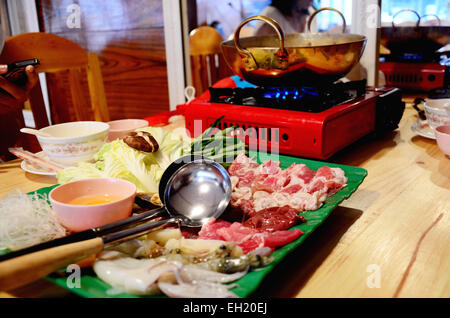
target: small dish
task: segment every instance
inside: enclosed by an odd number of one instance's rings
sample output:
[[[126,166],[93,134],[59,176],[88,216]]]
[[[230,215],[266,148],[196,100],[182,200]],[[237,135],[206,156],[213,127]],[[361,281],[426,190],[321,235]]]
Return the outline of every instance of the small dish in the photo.
[[[30,161],[23,160],[21,163],[21,168],[25,171],[33,174],[51,176],[56,176],[57,172],[48,170],[44,167],[37,166],[29,162]],[[45,154],[45,153],[41,151],[35,154],[37,156],[44,159],[49,160],[49,159]]]
[[[108,141],[111,141],[122,138],[130,132],[137,130],[135,129],[143,128],[149,126],[148,121],[141,119],[123,119],[121,120],[111,121],[107,123],[110,127],[108,137]]]
[[[416,134],[426,138],[432,139],[436,139],[436,137],[432,128],[431,128],[426,120],[423,121],[419,119],[417,119],[417,121],[413,123],[412,127],[411,125],[411,130]]]
[[[136,186],[132,183],[126,180],[110,178],[91,178],[71,182],[58,186],[49,192],[49,199],[60,223],[69,230],[73,232],[77,232],[97,227],[123,219],[127,217],[131,214],[136,193]],[[92,197],[99,197],[110,196],[115,198],[110,202],[93,199],[92,203],[87,204],[80,202],[75,203],[74,200],[78,200],[81,198]],[[99,201],[94,204],[94,200]]]

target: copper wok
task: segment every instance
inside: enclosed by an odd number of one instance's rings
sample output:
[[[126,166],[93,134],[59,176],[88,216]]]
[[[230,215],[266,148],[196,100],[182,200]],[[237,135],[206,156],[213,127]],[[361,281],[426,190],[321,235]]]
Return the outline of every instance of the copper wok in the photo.
[[[383,26],[381,29],[381,36],[380,41],[382,45],[389,49],[392,54],[413,53],[433,53],[450,42],[450,27],[440,25],[440,19],[436,16],[439,26],[422,26],[420,25],[422,18],[417,12],[411,9],[402,9],[393,15],[392,26]],[[418,19],[415,26],[401,26],[395,25],[394,20],[395,17],[402,12],[412,12],[416,15]]]
[[[285,34],[276,21],[268,17],[262,16],[254,16],[243,21],[235,31],[233,40],[225,41],[220,44],[224,58],[233,72],[245,80],[259,86],[322,85],[331,83],[346,75],[360,59],[366,43],[366,36],[349,34],[305,33]],[[276,30],[276,35],[246,37],[239,40],[240,29],[251,20],[260,20],[272,26]],[[308,20],[308,29],[310,30],[311,21],[318,12],[325,10],[330,10],[338,12],[344,20],[344,31],[346,26],[344,16],[337,10],[330,8],[323,8],[314,12]]]

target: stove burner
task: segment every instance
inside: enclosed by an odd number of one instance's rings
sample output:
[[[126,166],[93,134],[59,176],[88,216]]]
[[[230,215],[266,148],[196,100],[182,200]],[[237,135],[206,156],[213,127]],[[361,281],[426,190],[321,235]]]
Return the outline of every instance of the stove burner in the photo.
[[[445,64],[445,60],[449,58],[450,52],[446,51],[442,52],[427,52],[429,51],[423,52],[405,52],[399,51],[401,52],[391,52],[391,54],[385,55],[380,56],[380,62],[396,62],[419,63],[439,63],[443,65]]]
[[[210,87],[210,102],[238,105],[273,108],[318,113],[340,104],[348,102],[364,95],[366,90],[366,79],[361,81],[341,82],[319,88],[315,87],[256,87],[234,88],[218,88]]]

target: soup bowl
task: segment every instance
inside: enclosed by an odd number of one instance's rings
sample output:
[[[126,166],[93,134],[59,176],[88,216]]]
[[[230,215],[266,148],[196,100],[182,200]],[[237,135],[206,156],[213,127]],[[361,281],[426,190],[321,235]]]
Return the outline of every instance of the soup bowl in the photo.
[[[108,137],[109,127],[108,123],[93,121],[78,121],[59,124],[46,127],[38,131],[52,135],[49,137],[37,136],[38,141],[44,153],[53,161],[66,166],[75,165],[81,161],[89,161],[93,160],[94,155],[106,142]]]

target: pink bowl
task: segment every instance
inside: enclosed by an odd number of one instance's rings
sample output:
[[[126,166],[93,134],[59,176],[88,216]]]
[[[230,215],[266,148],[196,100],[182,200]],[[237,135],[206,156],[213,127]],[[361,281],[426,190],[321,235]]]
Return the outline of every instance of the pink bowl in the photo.
[[[67,183],[59,186],[50,191],[49,196],[50,201],[60,223],[70,231],[77,232],[93,228],[126,218],[130,215],[132,210],[136,193],[136,186],[132,183],[125,180],[109,178],[92,178]],[[118,196],[123,198],[109,203],[91,205],[80,205],[68,204],[74,199],[88,195],[106,195],[104,194]]]
[[[149,126],[148,121],[141,119],[124,119],[120,120],[111,121],[107,123],[110,127],[108,137],[108,141],[111,141],[122,138],[127,134],[139,128],[143,128]]]
[[[445,125],[443,126],[438,126],[435,130],[435,134],[438,146],[443,152],[449,156],[450,156],[450,125]]]

